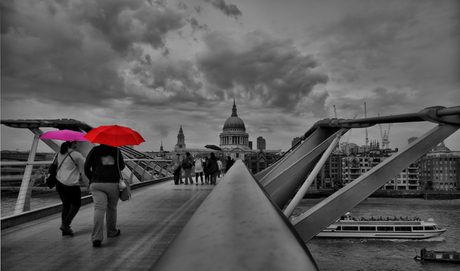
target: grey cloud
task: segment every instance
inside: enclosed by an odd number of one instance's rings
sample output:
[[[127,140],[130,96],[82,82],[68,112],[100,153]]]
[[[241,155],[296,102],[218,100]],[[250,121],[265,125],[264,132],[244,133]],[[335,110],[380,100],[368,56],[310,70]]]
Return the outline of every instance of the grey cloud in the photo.
[[[159,134],[161,138],[167,138],[169,134],[169,131],[173,128],[168,125],[162,124],[154,124],[156,125],[152,125],[151,130],[155,133]]]
[[[287,111],[293,111],[302,100],[306,99],[317,84],[325,84],[328,80],[328,75],[314,70],[320,63],[311,55],[302,55],[295,47],[291,41],[275,39],[262,32],[255,32],[247,34],[241,42],[234,41],[224,33],[218,33],[214,32],[206,36],[204,40],[208,49],[197,56],[197,65],[207,82],[224,91],[229,98],[239,93],[240,97],[247,96],[251,99],[259,101],[266,106],[281,108]]]
[[[198,14],[201,14],[202,10],[203,12],[203,7],[202,7],[198,5],[199,6],[195,6],[194,9]]]
[[[141,59],[135,67],[131,70],[132,74],[136,76],[141,84],[147,89],[148,93],[142,94],[133,94],[137,102],[143,104],[150,103],[155,104],[167,101],[174,103],[188,102],[203,99],[203,97],[199,92],[202,87],[202,84],[200,80],[201,76],[194,66],[192,62],[183,60],[176,62],[172,61],[164,62],[159,61],[151,63]],[[152,95],[156,98],[147,98]]]
[[[239,17],[237,16],[242,16],[242,12],[240,11],[236,5],[232,4],[226,4],[224,0],[204,0],[205,2],[210,3],[216,8],[219,10],[221,10],[225,15],[234,17],[236,19]]]
[[[143,54],[143,49],[136,44],[144,43],[155,48],[162,48],[165,55],[170,51],[164,44],[164,35],[180,27],[185,23],[180,14],[154,3],[154,7],[143,1],[85,1],[77,3],[37,1],[26,1],[19,12],[13,1],[2,1],[2,100],[20,99],[23,97],[72,105],[96,106],[111,103],[115,100],[128,100],[132,98],[125,88],[125,80],[119,70],[121,64]],[[151,63],[150,55],[145,57],[144,62]],[[120,50],[115,52],[109,48]],[[5,9],[8,13],[4,14]]]
[[[165,36],[168,32],[180,29],[185,25],[182,14],[166,7],[163,3],[154,2],[158,5],[147,5],[146,2],[139,0],[119,0],[117,1],[107,1],[85,2],[71,11],[75,18],[80,23],[88,23],[93,27],[98,30],[104,39],[110,44],[111,48],[121,53],[125,53],[137,43],[147,44],[156,49],[160,49],[165,47]]]
[[[411,30],[419,21],[416,15],[417,6],[412,3],[393,6],[391,4],[375,7],[370,7],[366,5],[328,24],[321,26],[316,29],[315,34],[311,35],[311,39],[321,42],[324,57],[331,62],[331,69],[341,75],[349,82],[353,82],[363,76],[362,70],[373,70],[392,65],[392,57],[404,48],[404,43],[407,47],[411,41]]]
[[[389,90],[382,87],[376,87],[362,97],[355,98],[343,95],[340,95],[333,100],[329,101],[330,103],[335,104],[337,109],[339,118],[353,118],[355,114],[359,118],[364,118],[364,102],[367,106],[367,117],[373,117],[378,116],[379,113],[384,113],[385,115],[411,113],[411,108],[423,108],[424,105],[420,104],[415,97],[416,97],[420,94],[416,91],[410,91],[403,89]],[[347,112],[348,115],[344,116],[342,112]]]
[[[205,31],[209,30],[209,27],[205,24],[200,24],[196,18],[192,17],[186,21],[190,24],[191,28],[192,26],[193,31],[201,30],[205,30]]]

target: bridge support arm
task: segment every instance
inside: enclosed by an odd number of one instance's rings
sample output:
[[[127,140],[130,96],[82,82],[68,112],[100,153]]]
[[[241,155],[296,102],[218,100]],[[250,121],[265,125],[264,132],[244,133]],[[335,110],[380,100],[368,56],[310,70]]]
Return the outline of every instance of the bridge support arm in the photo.
[[[330,145],[336,137],[336,135],[342,135],[349,129],[345,128],[342,129],[320,128],[316,130],[316,131],[289,154],[273,169],[264,178],[259,180],[263,187],[280,209],[283,209],[298,189],[305,181],[307,177],[319,159],[321,155]]]
[[[340,139],[340,134],[336,134],[335,138],[328,148],[323,154],[321,158],[315,166],[313,170],[309,175],[307,179],[293,198],[284,211],[285,217],[290,217],[292,213],[298,204],[302,199],[304,197],[307,190],[311,185],[314,180],[321,169],[336,146]]]
[[[292,221],[293,224],[300,235],[305,242],[309,240],[322,230],[373,193],[392,178],[416,160],[429,151],[460,128],[459,125],[441,124],[426,133],[397,153],[387,159],[335,193]]]
[[[20,190],[18,196],[14,211],[14,214],[19,214],[26,211],[26,201],[30,200],[30,193],[28,192],[31,188],[29,185],[31,174],[32,174],[33,166],[34,165],[28,164],[25,169],[21,184]],[[38,145],[40,135],[35,132],[30,153],[29,152],[28,161],[29,163],[34,161]],[[36,128],[31,128],[31,130],[38,129]],[[29,207],[30,209],[30,204]]]
[[[173,242],[153,266],[150,270],[168,270],[172,271],[181,270],[217,270],[221,271],[228,270],[261,270],[265,271],[278,270],[318,270],[314,260],[305,245],[295,232],[292,226],[282,213],[270,200],[242,162],[238,160],[202,204]]]

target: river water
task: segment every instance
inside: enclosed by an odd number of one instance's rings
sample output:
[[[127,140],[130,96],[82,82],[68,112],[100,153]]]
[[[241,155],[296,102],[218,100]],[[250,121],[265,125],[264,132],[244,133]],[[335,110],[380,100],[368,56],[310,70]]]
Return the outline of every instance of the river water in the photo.
[[[420,254],[420,249],[425,248],[429,250],[451,250],[460,251],[460,200],[439,200],[427,201],[423,199],[403,199],[369,198],[358,205],[349,212],[355,217],[394,217],[418,217],[424,220],[432,217],[437,225],[446,228],[446,232],[438,237],[422,240],[408,240],[352,239],[314,238],[307,242],[307,246],[321,271],[333,270],[351,270],[355,271],[360,270],[415,270],[429,270],[456,271],[460,270],[460,265],[451,263],[422,262],[414,259],[415,256]],[[298,206],[293,215],[297,216],[322,200],[320,199],[304,199]]]
[[[429,271],[433,270],[448,271],[460,270],[460,264],[428,262],[422,262],[414,260],[414,256],[419,255],[421,248],[440,250],[453,250],[460,251],[460,200],[439,200],[427,201],[423,199],[401,199],[369,198],[361,203],[351,210],[352,215],[356,217],[401,217],[418,217],[424,220],[432,217],[438,225],[446,228],[446,232],[439,237],[423,240],[397,240],[361,239],[344,239],[314,238],[306,243],[320,270],[325,271],[331,270],[336,271],[400,270]],[[35,194],[32,198],[31,207],[34,209],[61,202],[56,192]],[[13,214],[16,197],[15,193],[2,193],[2,217]],[[296,216],[318,203],[322,199],[303,199],[292,215]]]

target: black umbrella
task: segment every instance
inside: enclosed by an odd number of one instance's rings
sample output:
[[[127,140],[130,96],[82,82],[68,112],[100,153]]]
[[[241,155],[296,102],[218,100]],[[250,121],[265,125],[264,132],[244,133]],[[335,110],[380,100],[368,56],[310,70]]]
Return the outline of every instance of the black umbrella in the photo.
[[[219,147],[215,145],[206,145],[205,148],[211,149],[219,151],[221,151],[223,150]]]

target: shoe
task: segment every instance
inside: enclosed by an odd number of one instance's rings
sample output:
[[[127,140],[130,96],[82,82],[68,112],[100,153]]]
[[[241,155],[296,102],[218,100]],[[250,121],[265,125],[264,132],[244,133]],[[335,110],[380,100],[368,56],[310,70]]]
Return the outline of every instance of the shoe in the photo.
[[[71,231],[62,231],[62,236],[74,236],[73,232]]]
[[[193,184],[193,181],[190,181],[190,184]]]
[[[120,229],[117,229],[117,233],[113,236],[109,236],[112,237],[116,237],[120,235],[121,233]]]
[[[63,225],[60,228],[61,232],[62,230],[62,235],[65,236],[73,236],[73,230],[69,227],[71,226],[67,226]]]
[[[197,181],[196,186],[198,186],[199,185]]]
[[[93,243],[93,247],[100,247],[101,245],[101,241],[100,240],[96,240],[91,243]]]

